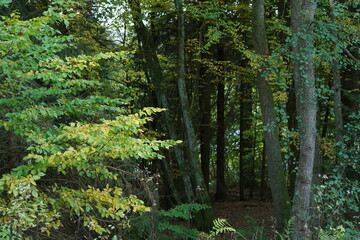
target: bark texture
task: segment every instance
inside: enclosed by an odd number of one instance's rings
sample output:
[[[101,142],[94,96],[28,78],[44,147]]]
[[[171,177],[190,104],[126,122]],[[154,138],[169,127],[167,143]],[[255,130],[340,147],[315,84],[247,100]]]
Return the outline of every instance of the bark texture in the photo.
[[[239,193],[240,201],[245,200],[245,195],[244,190],[246,185],[250,186],[249,187],[249,199],[252,199],[255,186],[254,160],[255,162],[254,155],[252,150],[254,146],[253,145],[254,140],[253,136],[246,136],[245,132],[250,130],[252,125],[252,87],[250,83],[242,80],[240,84],[240,143],[239,176]],[[245,172],[246,166],[248,167],[250,174],[246,175]]]
[[[142,15],[139,2],[135,0],[129,0],[129,6],[133,13],[133,19],[135,30],[139,44],[140,50],[145,60],[144,67],[150,80],[156,89],[156,99],[160,107],[163,108],[169,109],[169,104],[165,93],[166,89],[164,85],[164,78],[158,57],[156,51],[156,46],[155,46],[152,34],[144,24],[142,20]],[[186,167],[183,151],[179,146],[174,146],[174,150],[175,158],[182,174],[182,178],[187,201],[191,202],[195,197],[191,180]],[[180,139],[175,128],[173,119],[171,116],[169,110],[162,113],[163,122],[165,123],[167,131],[171,139],[176,140]],[[176,192],[175,187],[171,191]],[[176,197],[178,202],[180,198]]]
[[[209,74],[207,74],[205,65],[200,61],[198,66],[199,72],[198,76],[199,86],[199,97],[200,119],[200,135],[199,133],[200,141],[201,167],[204,176],[204,180],[208,190],[209,190],[210,172],[210,158],[211,150],[210,146],[212,137],[211,114],[211,97],[213,88]],[[199,49],[203,48],[204,29],[206,29],[205,23],[198,23],[199,35]],[[205,59],[205,54],[200,52],[199,56],[201,59]]]
[[[297,144],[294,139],[294,137],[293,136],[290,140],[290,150],[293,154],[294,155],[290,157],[288,161],[288,174],[289,188],[288,186],[290,197],[293,198],[295,189],[296,174],[296,170],[297,162],[299,158],[299,152]],[[287,123],[289,131],[293,132],[297,131],[298,125],[296,115],[296,97],[294,89],[294,82],[292,82],[290,89],[289,87],[288,97],[288,101],[286,107],[286,109],[288,117],[288,121]]]
[[[185,32],[183,8],[183,4],[182,0],[175,0],[178,20],[178,75],[177,79],[178,85],[178,89],[180,100],[185,131],[186,140],[185,141],[189,160],[189,164],[192,180],[196,187],[194,190],[196,194],[196,200],[201,203],[211,205],[211,201],[208,194],[201,168],[198,148],[199,144],[195,132],[191,115],[185,79]],[[195,220],[198,228],[202,230],[207,230],[211,229],[213,217],[212,209],[210,208],[203,211],[196,216]]]
[[[216,167],[217,171],[216,178],[216,191],[215,198],[217,201],[221,201],[225,200],[226,196],[225,172],[225,86],[224,79],[218,79],[217,90],[217,135],[216,139],[217,149]],[[218,61],[224,61],[224,49],[222,46],[218,46]]]
[[[282,231],[284,228],[288,219],[290,211],[290,201],[287,189],[281,153],[278,128],[276,121],[276,116],[271,88],[265,76],[266,74],[265,63],[258,72],[257,77],[257,85],[259,93],[260,106],[262,114],[262,119],[264,128],[264,132],[266,153],[266,158],[268,163],[268,167],[271,189],[274,205],[278,231]],[[255,52],[260,55],[265,56],[269,55],[269,48],[265,30],[264,7],[264,0],[253,0],[253,35]]]
[[[340,66],[340,62],[338,59],[334,59],[333,62],[332,72],[333,76],[334,102],[335,127],[336,131],[335,130],[336,143],[343,142],[343,119],[342,112],[341,91],[341,81]],[[330,16],[331,18],[335,23],[336,19],[334,12],[334,2],[333,0],[329,0],[329,2],[331,9]],[[338,38],[338,33],[335,31],[333,31],[333,35]],[[338,145],[337,150],[337,154],[338,154],[340,150]]]
[[[295,192],[292,211],[295,218],[293,224],[292,239],[311,239],[310,213],[311,199],[311,188],[313,177],[313,170],[316,152],[316,131],[317,106],[314,69],[312,56],[313,42],[313,22],[316,5],[314,0],[291,0],[291,21],[293,37],[293,54],[296,103],[297,112],[299,120],[300,144],[299,164],[295,187]]]
[[[199,101],[201,118],[200,123],[200,142],[201,162],[201,166],[204,177],[205,183],[208,189],[209,184],[210,172],[209,165],[210,167],[210,145],[212,136],[211,121],[211,85],[208,83],[204,83],[205,81],[201,78],[202,82],[199,89],[200,92]]]

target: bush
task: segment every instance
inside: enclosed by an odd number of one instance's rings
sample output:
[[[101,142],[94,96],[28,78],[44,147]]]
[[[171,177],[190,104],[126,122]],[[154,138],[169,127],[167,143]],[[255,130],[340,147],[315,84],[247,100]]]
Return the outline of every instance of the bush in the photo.
[[[324,183],[317,187],[317,194],[315,198],[317,205],[317,210],[318,216],[315,217],[319,219],[321,229],[319,235],[321,239],[359,239],[360,235],[360,160],[360,112],[351,116],[352,121],[345,126],[344,142],[339,144],[341,150],[338,155],[338,163],[334,166],[331,173],[322,176]]]

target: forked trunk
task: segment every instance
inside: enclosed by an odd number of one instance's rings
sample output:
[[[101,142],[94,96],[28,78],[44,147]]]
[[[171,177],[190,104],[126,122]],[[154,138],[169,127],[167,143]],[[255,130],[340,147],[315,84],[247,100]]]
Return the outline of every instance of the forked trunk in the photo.
[[[315,82],[313,59],[313,24],[316,5],[314,0],[291,0],[291,17],[293,41],[293,55],[294,69],[295,89],[297,104],[297,112],[299,119],[300,149],[299,163],[295,187],[295,192],[292,211],[295,219],[294,219],[291,239],[295,240],[302,239],[302,240],[311,239],[310,209],[311,203],[311,189],[313,177],[313,172],[316,150],[316,136],[317,128],[316,124],[317,114],[317,104]]]
[[[278,127],[277,125],[275,107],[273,101],[272,91],[268,81],[266,78],[266,64],[264,59],[264,63],[257,73],[257,83],[259,94],[260,105],[264,130],[266,159],[267,159],[271,190],[273,199],[277,224],[277,230],[281,232],[284,228],[289,217],[290,209],[290,201],[286,184],[284,168],[282,160],[279,136]],[[253,35],[255,51],[258,54],[264,57],[270,54],[265,30],[264,7],[264,0],[253,0]]]
[[[182,0],[175,0],[178,20],[178,75],[177,79],[178,85],[178,91],[179,93],[186,138],[185,141],[189,160],[189,164],[192,180],[197,189],[194,189],[196,195],[196,200],[201,203],[210,205],[211,203],[203,176],[200,163],[198,146],[199,146],[196,136],[191,115],[186,87],[185,74],[185,30]],[[196,215],[195,219],[198,229],[207,230],[211,229],[213,217],[212,209],[209,208]]]

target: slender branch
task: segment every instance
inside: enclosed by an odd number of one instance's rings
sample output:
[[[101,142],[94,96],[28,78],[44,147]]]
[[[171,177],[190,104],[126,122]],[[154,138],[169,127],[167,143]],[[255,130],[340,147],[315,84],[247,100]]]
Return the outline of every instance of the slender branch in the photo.
[[[129,175],[135,177],[139,177],[137,175],[121,169],[114,167],[110,166],[106,166],[107,168],[121,172]]]

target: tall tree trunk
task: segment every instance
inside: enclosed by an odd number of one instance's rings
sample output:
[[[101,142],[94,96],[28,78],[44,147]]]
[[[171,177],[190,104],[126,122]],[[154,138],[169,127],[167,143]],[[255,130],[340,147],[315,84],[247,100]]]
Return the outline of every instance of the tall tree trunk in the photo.
[[[295,192],[292,210],[295,218],[293,224],[292,240],[302,239],[306,240],[311,238],[311,228],[309,218],[310,214],[311,194],[311,188],[313,177],[313,171],[316,149],[316,126],[317,106],[314,69],[312,56],[313,42],[313,24],[316,5],[314,0],[291,0],[291,19],[293,39],[294,67],[295,88],[297,104],[297,111],[299,119],[300,149],[299,164],[295,188]]]
[[[240,134],[239,157],[239,199],[240,201],[244,201],[245,199],[245,181],[244,162],[244,148],[243,143],[244,141],[243,132],[241,128],[242,124],[241,124],[243,116],[242,109],[243,102],[241,99],[240,112]]]
[[[211,125],[211,87],[210,83],[205,82],[205,79],[201,79],[199,90],[199,101],[201,118],[200,127],[200,144],[201,162],[201,166],[204,177],[204,180],[208,190],[209,190],[210,171],[209,167],[210,163],[210,145],[212,136]]]
[[[297,145],[293,136],[290,140],[290,151],[293,155],[289,158],[288,162],[288,166],[289,192],[291,198],[293,198],[295,189],[296,174],[296,170],[297,162],[299,157],[299,153]],[[289,131],[293,132],[297,131],[298,123],[297,124],[296,113],[296,97],[294,89],[294,82],[292,82],[288,95],[288,101],[286,107],[286,109],[288,117],[288,121],[287,123]]]
[[[130,8],[133,13],[133,19],[135,30],[138,40],[140,50],[144,57],[145,61],[144,68],[152,83],[156,89],[156,96],[159,106],[163,108],[169,109],[169,105],[166,94],[165,95],[166,88],[162,71],[156,52],[156,47],[151,32],[147,29],[142,20],[142,15],[139,3],[137,0],[129,0],[129,4]],[[194,190],[186,164],[183,152],[180,146],[175,145],[174,148],[175,158],[180,169],[184,186],[184,190],[188,202],[193,202],[195,198]],[[166,126],[169,135],[171,139],[175,140],[179,139],[174,123],[169,111],[166,111],[162,113],[163,120]]]
[[[198,202],[210,205],[211,203],[210,199],[203,176],[200,163],[198,148],[199,145],[196,136],[191,115],[186,87],[185,74],[185,31],[183,9],[183,4],[182,0],[175,0],[175,4],[178,18],[178,75],[177,80],[183,119],[185,130],[185,142],[187,150],[191,175],[196,187],[195,191]],[[203,211],[201,215],[197,215],[195,220],[198,228],[207,230],[211,228],[213,217],[212,209],[210,208]]]
[[[249,82],[241,81],[240,90],[240,147],[239,176],[239,180],[240,200],[245,200],[245,196],[244,192],[246,180],[244,169],[246,163],[249,167],[250,172],[249,176],[250,178],[248,179],[250,184],[249,189],[249,198],[252,198],[255,181],[254,177],[254,168],[253,164],[254,158],[252,155],[253,143],[253,136],[244,136],[245,132],[251,129],[252,121],[252,87]]]
[[[168,150],[167,152],[167,157],[163,158],[158,161],[156,161],[153,167],[155,168],[153,172],[159,172],[164,177],[165,181],[163,185],[164,189],[164,194],[161,195],[165,197],[163,201],[165,205],[169,207],[181,204],[182,202],[174,181],[175,178],[170,164],[172,155]],[[152,131],[156,131],[156,129],[161,129],[160,131],[167,131],[163,125],[160,125],[161,121],[155,120],[151,122],[149,129]],[[150,95],[147,99],[151,104],[151,106],[158,107],[155,91],[150,91]],[[142,165],[145,166],[148,162],[147,160],[143,159]],[[149,81],[150,79],[147,77]]]
[[[249,160],[251,165],[250,168],[250,178],[249,185],[250,183],[249,190],[249,200],[252,200],[254,197],[254,190],[257,188],[256,183],[255,167],[256,165],[255,154],[253,154]],[[253,145],[253,153],[255,153],[255,148]]]
[[[290,201],[287,189],[281,153],[279,135],[273,98],[270,85],[265,76],[266,73],[264,63],[262,67],[258,72],[257,77],[257,83],[264,130],[266,152],[266,156],[268,163],[268,168],[271,188],[274,205],[278,231],[282,232],[289,217],[290,209]],[[255,51],[258,54],[264,56],[269,55],[269,48],[265,31],[264,6],[264,0],[253,0],[253,35]]]
[[[315,202],[315,196],[317,196],[321,191],[320,189],[314,188],[313,188],[311,193],[310,212],[310,216],[312,216],[311,223],[311,232],[312,230],[311,238],[315,240],[319,239],[319,234],[320,232],[323,213],[321,211],[318,207],[318,204],[316,200]],[[322,184],[323,165],[323,153],[320,148],[319,145],[319,141],[316,141],[315,152],[315,158],[313,168],[313,173],[312,186],[318,186]],[[320,107],[319,107],[317,115],[318,115],[317,119],[320,119],[319,114],[320,116]],[[320,121],[317,121],[317,129],[320,129]]]
[[[217,136],[216,140],[217,146],[217,154],[216,163],[217,169],[216,180],[217,178],[216,185],[216,189],[215,200],[220,201],[225,200],[226,196],[225,172],[225,114],[224,116],[225,108],[225,86],[224,79],[218,79],[217,88]],[[223,46],[218,45],[217,50],[218,50],[217,55],[218,61],[224,61],[224,50]]]
[[[299,155],[298,144],[296,143],[295,136],[292,136],[289,140],[290,153],[292,153],[287,163],[288,168],[287,176],[288,174],[288,189],[291,200],[293,198],[295,189],[296,173],[296,168]],[[296,115],[296,97],[294,89],[295,82],[294,84],[293,78],[289,85],[288,92],[288,100],[286,104],[286,110],[288,118],[287,124],[288,130],[294,133],[298,130],[297,127],[298,125]],[[289,5],[289,1],[285,0],[280,0],[277,5],[278,9],[279,18],[284,21],[286,26],[290,26],[290,16],[289,12],[290,10]],[[279,32],[280,45],[287,45],[286,41],[288,37],[288,33],[284,31]],[[286,63],[289,65],[292,63],[288,62]]]
[[[260,198],[261,200],[265,200],[266,199],[265,195],[267,187],[266,178],[266,160],[265,141],[263,141],[263,150],[261,154],[261,168],[260,191]]]
[[[208,190],[209,190],[210,172],[210,155],[211,151],[210,146],[212,137],[211,116],[211,104],[212,84],[208,74],[207,75],[205,67],[201,60],[199,63],[199,72],[198,76],[199,80],[199,98],[200,116],[200,134],[199,132],[200,140],[201,168],[204,176],[204,180]],[[199,48],[202,49],[203,47],[203,39],[204,33],[203,31],[205,24],[201,23],[199,27]],[[205,57],[203,53],[200,53],[199,56],[202,60]]]
[[[341,81],[340,66],[340,62],[337,58],[333,60],[332,72],[333,76],[334,100],[334,104],[335,126],[335,132],[336,142],[338,143],[343,142],[343,119],[342,112],[341,91]],[[335,23],[336,19],[334,12],[334,2],[333,0],[329,0],[329,2],[331,9],[330,16],[331,18]],[[335,31],[333,33],[336,38],[338,37],[338,33]],[[337,149],[337,154],[342,150],[338,148],[340,147],[338,144]]]

